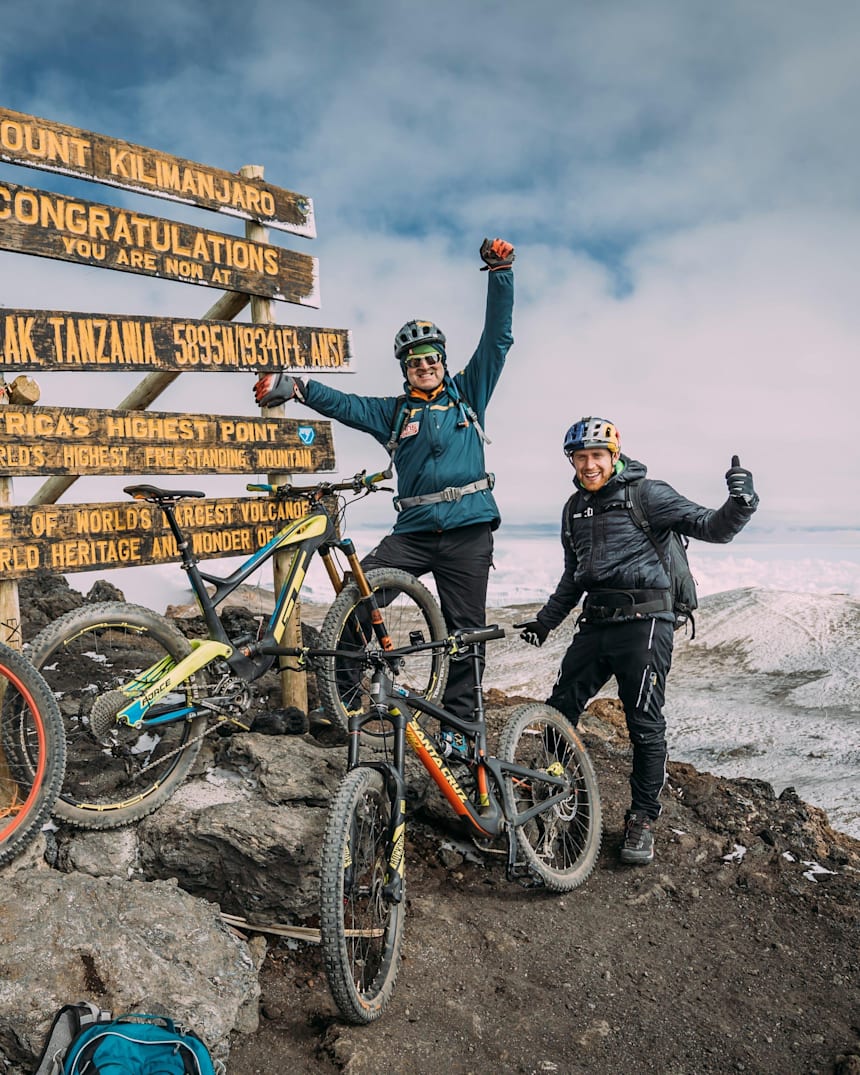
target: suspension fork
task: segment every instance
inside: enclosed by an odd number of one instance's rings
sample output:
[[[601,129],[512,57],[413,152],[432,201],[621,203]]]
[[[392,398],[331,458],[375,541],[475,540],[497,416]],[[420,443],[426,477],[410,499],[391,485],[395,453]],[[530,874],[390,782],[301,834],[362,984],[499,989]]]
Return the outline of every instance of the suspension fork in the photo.
[[[359,759],[360,749],[359,744],[361,727],[367,718],[357,714],[350,717],[349,726],[348,770],[363,764],[382,773],[385,783],[385,790],[391,804],[391,812],[386,839],[387,868],[382,893],[387,902],[399,904],[403,897],[405,853],[406,798],[404,770],[406,749],[405,732],[407,718],[402,711],[385,703],[377,703],[377,715],[389,719],[393,727],[394,744],[391,762],[363,763]],[[375,678],[382,687],[381,693],[385,694],[385,677],[379,672]]]
[[[346,539],[341,542],[340,546],[346,556],[361,598],[367,607],[373,632],[382,650],[389,650],[394,648],[392,640],[388,634],[376,596],[372,590],[366,575],[357,555],[354,544],[350,539]],[[359,632],[364,636],[364,630],[359,620]],[[334,580],[331,569],[327,568],[334,585]],[[339,587],[335,584],[336,592],[339,592]],[[340,586],[344,585],[341,580]]]

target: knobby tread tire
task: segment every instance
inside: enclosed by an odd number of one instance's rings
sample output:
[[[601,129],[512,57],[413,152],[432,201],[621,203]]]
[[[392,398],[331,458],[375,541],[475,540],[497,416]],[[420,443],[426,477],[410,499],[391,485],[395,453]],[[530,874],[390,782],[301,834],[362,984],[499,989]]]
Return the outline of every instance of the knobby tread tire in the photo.
[[[400,596],[380,611],[395,648],[409,645],[409,630],[420,629],[426,641],[445,639],[448,633],[442,613],[437,601],[423,583],[406,572],[391,568],[369,570],[366,577],[373,591],[397,591]],[[354,685],[361,672],[361,663],[324,657],[320,662],[317,677],[321,704],[329,720],[346,732],[351,711],[361,707],[360,689]],[[324,649],[350,648],[360,652],[364,647],[356,645],[350,625],[362,600],[354,581],[343,588],[329,609],[320,630],[320,647]],[[447,680],[449,658],[440,650],[406,657],[404,669],[397,676],[398,681],[433,701],[441,700]],[[370,645],[378,646],[375,637]]]
[[[44,679],[26,658],[4,644],[0,644],[0,691],[3,695],[0,710],[0,739],[3,755],[0,759],[0,866],[10,861],[32,842],[50,816],[62,783],[65,763],[65,736],[60,712],[55,699]]]
[[[119,762],[108,760],[116,751],[109,752],[86,733],[83,705],[92,706],[93,690],[86,684],[86,671],[81,669],[92,650],[97,652],[114,628],[118,634],[127,628],[129,640],[139,639],[147,648],[131,671],[138,671],[168,654],[176,663],[191,651],[189,640],[166,618],[142,606],[121,602],[108,602],[74,608],[43,629],[32,642],[28,656],[42,673],[59,701],[63,724],[66,730],[67,758],[65,781],[54,808],[55,817],[82,828],[103,830],[125,826],[154,812],[171,797],[187,777],[200,750],[202,733],[208,721],[204,715],[165,726],[164,736],[173,736],[169,749],[179,751],[165,759],[166,771],[162,767],[143,777],[141,787],[124,793],[121,776],[117,775],[116,786],[102,796],[107,802],[91,801],[80,785],[93,769],[82,752],[89,753],[102,770],[119,770]],[[129,765],[142,751],[135,742],[135,730],[123,727],[122,733],[128,741],[122,745]],[[70,691],[64,678],[70,671],[79,677],[77,696]],[[103,659],[89,664],[94,679],[108,662]],[[115,681],[105,689],[118,688],[123,667],[118,657]],[[139,739],[152,733],[144,730]],[[83,652],[83,659],[72,659]]]
[[[517,843],[533,872],[539,876],[548,889],[559,892],[571,891],[585,882],[596,865],[602,841],[602,811],[596,774],[585,747],[573,727],[561,713],[544,703],[521,705],[515,709],[500,738],[499,754],[502,759],[538,770],[546,768],[554,762],[560,762],[571,784],[571,795],[516,830]],[[523,810],[547,797],[548,785],[505,776],[506,786],[519,810]]]
[[[392,995],[398,974],[405,915],[405,885],[399,903],[386,902],[381,893],[387,870],[386,854],[388,825],[392,807],[380,771],[360,766],[346,774],[331,804],[321,855],[320,886],[320,913],[321,943],[327,977],[333,997],[344,1019],[353,1024],[368,1024],[380,1018]]]

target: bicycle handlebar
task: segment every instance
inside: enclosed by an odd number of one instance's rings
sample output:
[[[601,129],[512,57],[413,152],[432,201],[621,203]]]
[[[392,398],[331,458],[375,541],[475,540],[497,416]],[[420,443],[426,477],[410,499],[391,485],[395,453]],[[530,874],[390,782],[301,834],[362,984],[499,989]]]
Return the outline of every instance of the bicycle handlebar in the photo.
[[[452,652],[462,648],[506,637],[505,629],[496,625],[483,628],[457,630],[448,637],[389,650],[380,650],[372,655],[386,662],[395,661],[400,657],[420,652],[445,648]],[[334,657],[356,661],[368,661],[368,655],[365,651],[345,650],[325,650],[312,647],[284,647],[273,644],[259,646],[259,652],[271,655],[299,657]]]
[[[291,483],[276,485],[268,483],[252,483],[245,486],[249,492],[265,492],[276,497],[281,497],[294,494],[319,498],[331,493],[346,491],[358,494],[376,491],[394,491],[390,489],[386,490],[379,483],[392,477],[390,469],[368,475],[364,469],[351,478],[338,482],[323,481],[312,485],[298,485]]]

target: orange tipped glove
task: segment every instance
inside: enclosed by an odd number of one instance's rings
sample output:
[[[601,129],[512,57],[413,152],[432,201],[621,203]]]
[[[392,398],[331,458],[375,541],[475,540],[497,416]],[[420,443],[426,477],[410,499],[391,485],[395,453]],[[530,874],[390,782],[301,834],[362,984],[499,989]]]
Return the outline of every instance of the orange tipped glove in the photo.
[[[254,388],[255,400],[260,407],[270,407],[281,404],[290,399],[296,398],[300,401],[304,401],[304,384],[300,379],[279,372],[262,376],[256,382]]]
[[[513,245],[499,238],[492,240],[485,238],[480,249],[480,255],[485,264],[481,271],[497,271],[503,269],[510,269],[515,259],[515,250]]]

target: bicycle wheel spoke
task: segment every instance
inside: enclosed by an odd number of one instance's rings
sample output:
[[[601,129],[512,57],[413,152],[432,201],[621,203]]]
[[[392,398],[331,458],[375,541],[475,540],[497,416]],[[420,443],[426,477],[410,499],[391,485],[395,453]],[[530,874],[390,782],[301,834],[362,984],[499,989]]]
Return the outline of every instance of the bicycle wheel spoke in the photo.
[[[363,672],[361,657],[366,650],[382,648],[373,630],[367,605],[361,598],[356,585],[352,584],[343,589],[327,614],[320,633],[321,647],[355,653],[357,659],[343,656],[322,660],[318,678],[321,700],[329,718],[346,729],[351,715],[369,711],[367,684],[362,680]],[[404,572],[386,568],[369,571],[367,577],[376,597],[384,623],[385,631],[395,649],[410,645],[410,638],[417,631],[425,641],[444,638],[447,633],[442,614],[434,598],[421,582]],[[435,701],[441,697],[447,677],[447,658],[441,651],[410,654],[402,660],[396,672],[396,681]]]
[[[0,864],[7,862],[31,842],[49,816],[61,785],[65,756],[65,743],[59,709],[45,682],[32,665],[16,652],[0,643]]]
[[[559,713],[546,705],[525,705],[516,710],[502,736],[500,754],[505,760],[564,781],[563,787],[542,776],[528,777],[510,776],[506,778],[517,814],[524,815],[537,809],[518,829],[517,838],[527,862],[548,887],[562,892],[575,888],[589,876],[597,859],[602,835],[602,814],[595,774],[583,745],[572,728]]]
[[[323,846],[321,865],[321,936],[327,976],[334,998],[346,1020],[364,1024],[379,1017],[392,994],[398,969],[405,906],[402,898],[397,904],[387,895],[390,804],[381,775],[375,770],[359,768],[347,774],[333,802]]]
[[[56,811],[64,819],[88,828],[107,828],[125,824],[152,812],[171,795],[187,775],[199,747],[199,738],[205,727],[205,718],[168,720],[151,727],[134,727],[117,720],[117,713],[150,687],[157,670],[166,671],[190,651],[190,644],[172,624],[147,609],[119,603],[80,608],[57,620],[33,641],[32,655],[59,703],[68,745],[66,777]],[[193,685],[189,680],[178,690],[157,700],[157,710],[161,715],[189,710]]]

